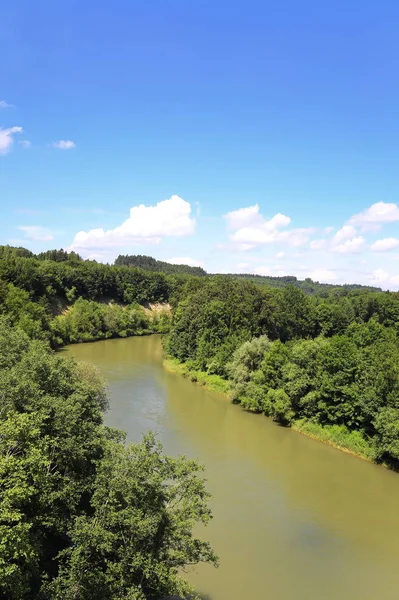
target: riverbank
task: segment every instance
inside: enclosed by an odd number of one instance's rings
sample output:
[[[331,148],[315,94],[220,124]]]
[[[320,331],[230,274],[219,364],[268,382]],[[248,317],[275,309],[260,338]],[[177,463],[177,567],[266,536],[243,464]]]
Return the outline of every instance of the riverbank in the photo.
[[[80,343],[107,340],[108,339],[147,335],[157,333],[166,333],[169,329],[171,315],[169,303],[162,303],[141,305],[134,303],[127,305],[109,301],[96,302],[79,298],[74,304],[66,307],[64,311],[53,319],[50,323],[50,330],[52,335],[54,347],[60,347],[73,343]]]
[[[344,452],[368,461],[374,462],[374,452],[372,446],[363,437],[360,432],[348,430],[344,425],[327,425],[323,426],[318,423],[302,419],[293,422],[290,427],[295,431],[320,442],[324,443]],[[211,375],[202,371],[191,370],[186,363],[180,362],[176,359],[169,357],[164,359],[163,364],[164,368],[170,372],[176,373],[205,388],[224,395],[227,399],[232,400],[231,387],[228,381],[217,375]]]
[[[228,381],[217,375],[211,375],[205,372],[193,370],[189,369],[186,363],[181,363],[176,359],[169,357],[164,359],[163,364],[164,368],[169,371],[180,375],[191,380],[193,382],[205,387],[214,392],[220,393],[231,399],[230,385]]]

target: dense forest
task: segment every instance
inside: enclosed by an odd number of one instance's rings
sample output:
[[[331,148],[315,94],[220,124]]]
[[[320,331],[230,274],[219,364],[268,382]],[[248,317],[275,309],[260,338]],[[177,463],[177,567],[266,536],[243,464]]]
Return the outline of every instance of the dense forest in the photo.
[[[36,256],[24,249],[4,246],[0,248],[0,312],[6,314],[13,325],[17,325],[33,338],[48,340],[54,346],[77,341],[85,341],[152,332],[163,332],[167,329],[170,316],[168,311],[153,311],[143,309],[154,303],[167,303],[176,294],[186,278],[178,274],[168,276],[135,268],[109,266],[92,261],[83,261],[77,254],[54,250]]]
[[[231,277],[238,279],[244,279],[260,285],[265,285],[270,287],[281,288],[291,285],[300,289],[309,294],[316,294],[327,295],[333,292],[342,291],[344,294],[353,290],[376,291],[382,291],[380,288],[355,284],[336,285],[316,282],[309,278],[303,280],[299,280],[294,276],[265,276],[250,274],[231,274]],[[119,255],[115,261],[115,266],[129,266],[138,267],[147,271],[160,272],[169,274],[173,273],[188,274],[196,276],[203,276],[208,275],[205,270],[199,267],[191,267],[187,265],[176,265],[157,260],[149,256],[133,255]],[[50,251],[54,253],[58,251]]]
[[[195,537],[193,530],[197,524],[207,524],[211,516],[201,467],[196,461],[165,456],[157,440],[150,433],[138,444],[126,445],[124,433],[105,427],[102,416],[107,407],[105,384],[93,366],[66,358],[50,348],[67,343],[163,331],[169,328],[171,310],[152,310],[151,304],[169,301],[183,284],[178,275],[169,276],[126,267],[112,267],[82,260],[78,255],[61,250],[45,252],[37,256],[22,248],[0,247],[0,598],[6,600],[117,600],[123,598],[150,600],[169,597],[185,597],[192,589],[181,575],[183,567],[201,562],[217,563],[216,557],[208,543]]]
[[[281,424],[296,428],[364,456],[397,468],[399,463],[399,293],[358,291],[334,291],[328,296],[308,295],[292,285],[280,290],[220,277],[202,281],[181,300],[175,311],[166,347],[169,354],[186,365],[195,380],[198,372],[220,377],[230,382],[233,400],[249,410],[270,416]]]
[[[200,267],[196,267],[183,264],[174,264],[154,259],[153,257],[142,255],[119,255],[114,263],[117,266],[131,266],[140,268],[148,271],[159,272],[169,274],[177,273],[198,276],[205,276],[206,274],[205,270]]]
[[[150,433],[138,444],[126,445],[123,433],[103,425],[103,412],[106,407],[104,384],[92,365],[64,358],[50,350],[47,343],[31,339],[17,327],[11,327],[5,318],[0,317],[0,369],[1,391],[0,420],[0,598],[6,600],[117,600],[128,597],[133,600],[158,599],[174,594],[182,597],[191,589],[180,576],[182,566],[203,562],[217,563],[209,544],[193,536],[193,526],[197,523],[206,524],[211,517],[200,466],[193,460],[165,457],[159,444]]]
[[[340,445],[357,451],[373,459],[394,465],[399,459],[398,333],[399,329],[399,294],[353,286],[302,289],[295,284],[295,278],[286,278],[284,287],[274,287],[245,278],[225,275],[198,276],[182,273],[163,273],[132,266],[98,264],[62,250],[52,250],[36,255],[25,249],[2,246],[0,250],[0,312],[11,326],[16,326],[33,339],[40,339],[55,347],[68,343],[159,332],[166,333],[165,348],[169,356],[185,364],[188,370],[220,378],[229,383],[234,401],[240,403],[245,409],[266,414],[283,424],[311,430],[320,438],[320,428],[343,440]],[[154,303],[161,310],[152,310]]]
[[[299,280],[294,276],[267,276],[248,274],[236,274],[232,277],[248,280],[258,284],[273,287],[282,288],[290,285],[298,288],[309,294],[317,294],[326,296],[332,292],[342,291],[344,294],[350,291],[358,290],[369,291],[382,291],[380,288],[371,286],[366,286],[358,284],[350,284],[338,285],[316,282],[309,278],[304,279],[306,280]]]
[[[165,353],[193,379],[221,381],[234,400],[246,410],[272,417],[275,421],[397,469],[399,464],[399,293],[347,287],[304,290],[294,284],[276,287],[233,276],[197,276],[181,272],[165,273],[119,264],[111,266],[83,260],[76,254],[54,249],[36,256],[26,249],[0,246],[0,376],[2,395],[0,412],[0,598],[15,600],[32,599],[153,599],[172,594],[183,595],[189,588],[179,576],[181,566],[202,561],[216,563],[216,558],[208,544],[193,537],[193,525],[210,520],[206,489],[197,462],[167,458],[151,434],[140,444],[125,446],[123,433],[105,427],[102,416],[107,404],[102,380],[92,366],[66,359],[52,349],[67,343],[163,332]]]

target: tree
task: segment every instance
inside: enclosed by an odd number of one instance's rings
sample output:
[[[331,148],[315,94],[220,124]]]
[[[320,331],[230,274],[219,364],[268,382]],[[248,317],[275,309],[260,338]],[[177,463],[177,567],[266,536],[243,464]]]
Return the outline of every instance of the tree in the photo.
[[[1,393],[0,418],[0,597],[9,600],[92,599],[117,600],[121,598],[154,599],[167,595],[187,593],[189,587],[180,576],[181,567],[201,561],[216,563],[216,558],[209,545],[194,536],[193,527],[198,523],[206,524],[211,517],[201,468],[195,461],[165,456],[159,443],[150,434],[139,444],[125,447],[123,433],[103,426],[103,410],[107,407],[104,387],[93,367],[60,357],[41,341],[31,341],[25,333],[8,325],[4,318],[0,323],[0,371]]]
[[[55,599],[64,600],[78,598],[82,600],[132,598],[139,600],[163,598],[171,594],[178,594],[181,598],[193,589],[178,574],[182,567],[200,562],[216,563],[216,558],[208,543],[195,538],[192,533],[193,523],[207,524],[211,516],[207,503],[208,496],[202,479],[197,476],[201,469],[196,461],[189,460],[183,457],[169,458],[163,455],[161,446],[150,433],[141,444],[124,447],[120,444],[110,443],[98,469],[92,501],[92,514],[79,517],[75,522],[71,534],[71,544],[62,556],[60,573],[53,586]]]

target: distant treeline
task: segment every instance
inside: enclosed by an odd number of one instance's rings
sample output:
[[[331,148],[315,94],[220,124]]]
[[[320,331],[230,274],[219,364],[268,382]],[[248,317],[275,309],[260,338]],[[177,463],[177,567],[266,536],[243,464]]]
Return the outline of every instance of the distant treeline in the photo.
[[[339,291],[345,293],[355,290],[376,291],[382,291],[381,288],[356,284],[336,285],[316,282],[309,278],[303,280],[299,280],[294,276],[284,276],[278,277],[249,274],[231,274],[231,277],[238,279],[244,279],[260,285],[265,285],[270,287],[281,288],[292,285],[301,289],[308,294],[322,294],[327,295],[333,291]],[[160,272],[168,274],[176,273],[193,275],[194,276],[207,276],[206,271],[200,267],[193,267],[186,265],[176,265],[154,259],[153,257],[138,255],[119,255],[114,264],[117,266],[131,266],[154,272]],[[215,276],[208,273],[209,277]],[[59,251],[50,251],[54,253]]]
[[[165,344],[167,352],[190,369],[223,378],[230,383],[235,401],[248,410],[265,413],[281,423],[302,428],[321,429],[341,438],[341,445],[377,460],[399,465],[399,294],[349,286],[302,289],[292,279],[284,278],[284,286],[275,287],[252,281],[246,277],[157,272],[133,266],[98,264],[62,250],[52,250],[36,256],[26,249],[3,246],[0,250],[0,312],[11,326],[21,329],[32,339],[48,340],[54,347],[66,343],[169,331]],[[165,310],[160,312],[144,309],[151,303],[163,303]]]
[[[173,264],[155,259],[149,256],[141,255],[119,255],[114,263],[117,266],[131,266],[140,268],[149,271],[170,274],[175,274],[175,273],[192,275],[195,276],[204,276],[207,274],[205,270],[200,267],[196,267],[183,264]]]
[[[248,280],[260,285],[264,285],[272,287],[282,288],[291,285],[299,288],[308,294],[312,294],[327,295],[332,292],[341,291],[345,293],[351,291],[357,290],[370,291],[382,291],[380,287],[367,286],[356,284],[349,284],[339,285],[315,282],[311,278],[307,278],[304,280],[299,280],[294,276],[282,276],[278,277],[268,276],[264,276],[249,274],[236,274],[232,277]]]

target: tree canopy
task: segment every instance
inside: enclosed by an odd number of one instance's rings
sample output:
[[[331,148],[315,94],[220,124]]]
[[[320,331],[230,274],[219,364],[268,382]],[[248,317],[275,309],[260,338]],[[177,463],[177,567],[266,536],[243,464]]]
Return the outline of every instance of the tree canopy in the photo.
[[[181,567],[203,561],[216,564],[216,558],[209,544],[192,534],[195,523],[206,524],[211,517],[201,467],[196,461],[165,456],[158,441],[149,433],[140,444],[125,445],[123,433],[103,425],[103,412],[107,405],[103,382],[93,366],[64,358],[52,352],[44,341],[31,340],[18,327],[10,327],[3,319],[0,323],[0,371],[1,393],[0,418],[0,597],[9,600],[122,599],[157,599],[174,594],[186,594],[191,588],[180,576]]]

